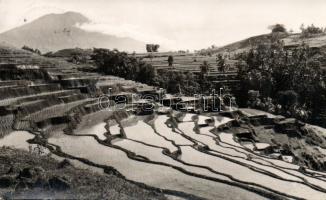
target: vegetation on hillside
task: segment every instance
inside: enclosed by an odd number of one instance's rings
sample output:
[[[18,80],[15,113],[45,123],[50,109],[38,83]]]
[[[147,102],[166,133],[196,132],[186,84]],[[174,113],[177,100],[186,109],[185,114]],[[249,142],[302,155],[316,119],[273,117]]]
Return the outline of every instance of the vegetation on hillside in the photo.
[[[140,60],[132,56],[130,56],[124,52],[119,52],[118,50],[100,49],[94,49],[94,54],[93,52],[92,58],[98,67],[99,72],[106,74],[113,75],[140,82],[148,84],[155,85],[155,79],[156,75],[155,70],[151,65]]]
[[[41,51],[38,49],[34,49],[25,45],[22,47],[22,49],[30,52],[35,53],[39,55],[41,55]]]
[[[296,48],[291,50],[284,48],[283,43],[279,41],[274,43],[270,46],[266,45],[261,45],[256,48],[251,49],[249,52],[239,55],[239,59],[245,62],[239,62],[239,75],[242,82],[242,94],[244,95],[240,102],[246,102],[249,100],[250,106],[271,112],[314,122],[325,126],[326,108],[326,80],[325,73],[321,68],[320,59],[320,53],[319,49],[311,48],[307,45],[303,44]],[[254,98],[249,98],[246,94],[251,90],[260,91]]]
[[[260,45],[252,47],[248,52],[237,54],[239,75],[241,89],[237,93],[237,103],[242,106],[249,106],[270,112],[296,118],[323,126],[326,126],[326,83],[325,72],[321,67],[322,51],[318,48],[311,48],[305,44],[299,45],[298,47],[289,49],[281,40],[277,40],[277,37],[270,37],[269,43],[263,43]],[[189,73],[174,70],[157,73],[155,68],[150,64],[143,61],[139,58],[117,50],[99,49],[94,49],[92,58],[98,67],[99,72],[106,74],[118,76],[128,79],[164,88],[170,93],[179,93],[190,95],[201,93],[205,94],[215,87],[206,77],[209,66],[208,62],[203,62],[200,66],[201,71],[199,74]],[[224,59],[222,55],[217,55],[217,67],[222,73],[225,69]],[[172,64],[172,58],[170,58],[169,64]]]
[[[166,88],[168,92],[172,93],[176,93],[193,94],[200,92],[200,84],[196,78],[194,74],[174,71],[168,71],[157,74],[156,70],[152,65],[141,60],[124,52],[119,52],[118,50],[100,49],[94,49],[94,53],[92,57],[95,63],[98,67],[99,72],[110,75],[113,75],[125,78],[125,79],[132,80],[147,84],[164,88]]]
[[[326,29],[322,28],[323,27],[318,27],[313,24],[312,24],[309,26],[305,27],[303,23],[300,28],[301,32],[301,37],[305,38],[314,36],[314,35],[326,33],[325,32]]]
[[[184,72],[168,71],[164,71],[158,75],[156,79],[157,79],[158,86],[164,88],[170,93],[180,93],[188,95],[192,95],[197,94],[201,92],[201,86],[197,79],[197,78],[193,73],[189,72]]]

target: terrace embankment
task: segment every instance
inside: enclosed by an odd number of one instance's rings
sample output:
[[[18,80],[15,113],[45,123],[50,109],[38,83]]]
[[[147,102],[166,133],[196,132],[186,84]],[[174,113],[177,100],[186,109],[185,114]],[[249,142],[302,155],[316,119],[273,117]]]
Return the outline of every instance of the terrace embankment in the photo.
[[[240,121],[238,126],[231,126],[227,132],[234,133],[239,140],[244,142],[265,143],[269,144],[270,146],[264,150],[266,154],[274,153],[275,156],[279,155],[279,157],[284,156],[294,157],[292,162],[301,166],[320,171],[326,171],[326,157],[325,153],[326,145],[326,130],[321,128],[317,128],[311,125],[303,123],[298,120],[289,118],[288,119],[281,116],[276,116],[256,110],[250,109],[243,109],[245,117]]]

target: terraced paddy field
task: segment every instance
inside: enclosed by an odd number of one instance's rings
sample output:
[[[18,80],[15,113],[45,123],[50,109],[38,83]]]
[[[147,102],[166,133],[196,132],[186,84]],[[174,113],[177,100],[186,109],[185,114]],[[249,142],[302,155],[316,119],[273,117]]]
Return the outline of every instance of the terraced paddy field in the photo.
[[[171,70],[171,69],[179,71],[186,71],[196,73],[200,72],[200,64],[201,66],[205,60],[209,66],[209,73],[213,74],[218,73],[219,73],[217,67],[217,57],[215,56],[203,56],[195,54],[187,53],[172,53],[174,52],[168,53],[169,52],[165,53],[156,53],[148,54],[150,53],[144,54],[136,54],[136,57],[142,58],[145,61],[152,64],[156,69],[161,70]],[[236,60],[232,60],[226,59],[225,63],[227,67],[227,71],[231,73],[232,72],[236,72],[236,69],[237,70],[235,66]],[[168,65],[168,58],[169,56],[173,56],[173,65],[171,66]]]
[[[197,124],[210,117],[200,115],[188,114],[177,115],[172,114],[166,115],[153,115],[145,117],[130,116],[114,123],[112,117],[109,116],[104,120],[84,128],[88,117],[83,118],[73,132],[59,131],[46,138],[36,133],[21,132],[17,131],[9,134],[0,140],[0,145],[10,146],[27,150],[30,144],[41,145],[57,159],[70,159],[78,167],[93,170],[97,173],[102,173],[112,167],[128,180],[138,183],[143,183],[154,188],[159,188],[165,193],[167,198],[174,198],[178,196],[184,198],[231,199],[326,199],[326,185],[324,173],[311,170],[309,172],[300,170],[298,165],[270,157],[257,151],[253,151],[235,140],[234,135],[223,131],[215,131],[219,127],[231,122],[230,118],[214,115],[215,123],[200,128]],[[20,139],[13,142],[13,138]]]
[[[84,66],[77,65],[53,58],[47,58],[11,48],[0,48],[0,70],[6,74],[0,77],[0,198],[17,199],[31,198],[86,199],[255,199],[326,199],[326,153],[325,129],[253,109],[239,109],[217,113],[207,113],[198,114],[181,112],[170,109],[163,110],[159,102],[151,102],[156,106],[152,113],[141,115],[133,109],[134,103],[130,101],[124,109],[106,108],[99,100],[103,95],[107,97],[104,105],[120,105],[111,97],[122,96],[127,98],[143,92],[157,94],[157,88],[147,85],[117,77],[82,71]],[[196,63],[190,55],[175,57],[176,64],[187,66],[193,62],[197,70],[201,62],[207,58],[212,67],[216,58],[196,57]],[[155,62],[165,65],[167,54],[156,58]],[[111,95],[106,94],[110,89]]]

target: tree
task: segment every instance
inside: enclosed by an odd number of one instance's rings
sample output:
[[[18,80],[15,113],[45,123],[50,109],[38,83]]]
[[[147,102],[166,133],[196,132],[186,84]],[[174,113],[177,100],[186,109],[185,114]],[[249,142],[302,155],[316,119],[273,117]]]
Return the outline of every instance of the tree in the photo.
[[[217,58],[216,59],[218,70],[218,71],[223,72],[225,72],[225,60],[221,54],[218,54]]]
[[[161,45],[155,44],[153,47],[153,51],[156,52],[158,52],[158,50],[160,46]]]
[[[146,44],[146,48],[147,52],[158,52],[158,50],[160,46],[161,45],[155,44]]]
[[[156,72],[155,68],[151,65],[150,64],[141,62],[142,63],[138,63],[138,70],[135,76],[135,79],[133,80],[143,83],[145,83],[153,85],[155,81],[154,80],[156,76]]]
[[[207,61],[202,61],[204,62],[200,65],[201,73],[202,74],[207,74],[209,69],[209,65]]]
[[[146,51],[149,52],[153,52],[152,49],[152,45],[150,44],[146,44]]]
[[[125,78],[125,79],[134,80],[144,83],[149,84],[153,84],[156,76],[156,72],[153,66],[149,64],[139,60],[135,57],[131,56],[124,52],[120,52],[117,50],[112,51],[108,49],[94,49],[94,52],[92,56],[92,59],[98,67],[99,72],[106,74],[113,75]]]
[[[173,65],[174,60],[172,55],[171,54],[168,58],[168,63],[170,67]]]
[[[268,27],[272,32],[273,33],[279,33],[280,32],[285,33],[286,31],[286,29],[284,25],[282,24],[274,24],[276,25],[271,25]]]

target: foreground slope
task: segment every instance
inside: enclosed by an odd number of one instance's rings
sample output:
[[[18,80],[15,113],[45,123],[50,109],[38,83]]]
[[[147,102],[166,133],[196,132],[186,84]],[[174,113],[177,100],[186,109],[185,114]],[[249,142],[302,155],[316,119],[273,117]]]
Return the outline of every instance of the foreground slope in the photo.
[[[101,199],[109,197],[116,199],[165,199],[162,193],[147,190],[141,187],[125,181],[124,179],[113,174],[104,176],[85,169],[80,169],[76,168],[67,159],[60,162],[48,157],[35,154],[31,154],[25,151],[7,148],[0,148],[1,161],[0,174],[0,192],[5,198],[12,199],[42,199],[46,198],[57,199]],[[6,182],[9,187],[3,187]]]

